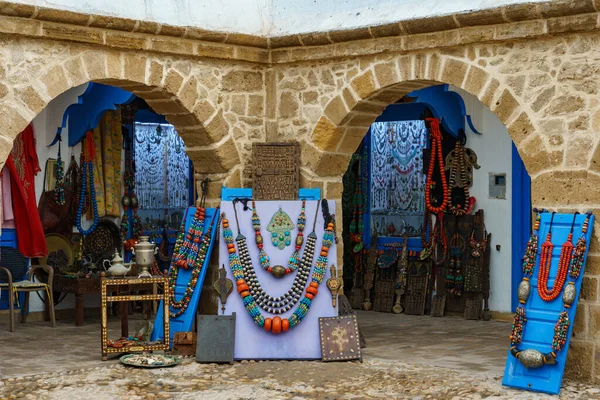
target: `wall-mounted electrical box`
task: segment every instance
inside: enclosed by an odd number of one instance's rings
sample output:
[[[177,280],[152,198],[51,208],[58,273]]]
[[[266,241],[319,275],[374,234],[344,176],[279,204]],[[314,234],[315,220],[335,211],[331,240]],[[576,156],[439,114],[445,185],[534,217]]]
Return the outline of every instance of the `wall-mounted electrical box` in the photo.
[[[506,173],[489,173],[489,199],[506,199]]]

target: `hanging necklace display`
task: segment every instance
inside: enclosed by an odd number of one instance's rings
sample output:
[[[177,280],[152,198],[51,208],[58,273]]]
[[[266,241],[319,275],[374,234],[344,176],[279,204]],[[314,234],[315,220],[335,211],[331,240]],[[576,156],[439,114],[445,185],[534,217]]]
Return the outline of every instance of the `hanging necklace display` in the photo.
[[[92,134],[89,130],[86,134],[82,148],[82,153],[85,153],[82,164],[82,170],[81,187],[76,218],[76,225],[82,236],[86,236],[94,232],[99,223],[98,210],[96,199],[96,195],[94,183],[93,166],[93,160],[95,153],[93,138]],[[86,197],[89,197],[91,201],[93,212],[93,222],[89,229],[83,229],[81,223]],[[90,189],[89,196],[86,196],[86,191],[88,175],[89,175],[89,183]]]
[[[142,225],[140,217],[137,213],[139,202],[136,194],[135,193],[135,171],[134,156],[131,149],[125,154],[128,155],[128,166],[125,172],[124,177],[126,191],[123,200],[123,205],[128,202],[128,207],[131,207],[133,211],[131,231],[131,237],[136,239],[140,237],[142,233]]]
[[[281,250],[290,245],[291,243],[291,231],[295,227],[289,215],[283,211],[280,206],[279,209],[272,217],[266,230],[271,233],[271,240],[273,245]]]
[[[446,209],[449,199],[449,193],[446,179],[443,155],[442,142],[442,135],[439,127],[440,121],[436,118],[427,118],[430,128],[431,146],[431,150],[425,189],[425,195],[426,209],[432,213],[441,216]],[[437,182],[434,181],[434,174],[436,166],[436,161],[437,161],[443,195],[441,205],[434,204],[436,201],[432,197],[432,190],[437,186]]]
[[[260,263],[264,270],[268,272],[278,279],[298,270],[299,261],[299,253],[304,241],[303,232],[306,223],[305,208],[305,201],[303,198],[301,211],[298,217],[297,224],[298,231],[295,242],[295,249],[289,259],[287,268],[280,265],[270,266],[270,258],[264,249],[263,244],[263,238],[261,234],[261,224],[260,219],[257,213],[255,201],[252,201],[252,221],[255,232],[255,241],[259,251],[259,255]],[[285,233],[289,235],[289,231]]]
[[[83,176],[84,167],[85,159],[85,152],[82,145],[82,149],[80,152],[80,161],[79,166],[78,177],[81,178],[77,183],[80,186],[75,188],[77,192],[77,204],[79,206],[82,195],[84,196],[82,214],[86,214],[87,212],[90,199],[88,187],[85,185],[81,185],[81,180]],[[85,143],[85,140],[81,143]]]
[[[54,193],[55,201],[57,205],[62,206],[65,204],[64,179],[64,163],[61,156],[61,146],[62,140],[60,135],[59,137],[58,147],[57,162],[56,160],[55,175],[56,180],[55,184]]]
[[[484,223],[482,228],[484,229],[482,241],[478,241],[475,237],[475,232],[479,229],[478,226],[483,223],[480,220],[479,213],[477,213],[473,216],[472,225],[473,225],[469,239],[469,253],[466,258],[466,263],[464,267],[464,290],[467,292],[476,293],[480,293],[483,291],[484,277],[484,261],[481,259],[486,250],[491,234],[488,234]]]
[[[193,294],[209,248],[213,221],[212,221],[202,236],[205,225],[205,208],[201,207],[197,208],[187,233],[184,235],[186,218],[183,219],[175,244],[174,252],[169,271],[169,284],[171,288],[170,308],[169,313],[171,318],[175,318],[184,313],[186,310]],[[180,300],[176,300],[175,295],[175,289],[179,268],[192,270],[184,295]],[[217,209],[212,220],[219,214]]]
[[[280,314],[289,311],[300,299],[303,289],[306,284],[310,273],[310,269],[314,255],[315,246],[317,237],[315,231],[317,217],[317,213],[313,222],[313,230],[308,236],[300,267],[289,290],[283,295],[278,297],[274,297],[267,294],[259,283],[252,261],[250,257],[245,236],[241,234],[235,205],[236,201],[234,201],[233,206],[238,230],[238,234],[235,240],[238,246],[239,258],[244,271],[245,279],[256,304],[266,311],[273,314]],[[231,250],[236,248],[227,246]],[[228,238],[223,237],[227,242]]]
[[[446,279],[446,286],[452,295],[461,296],[464,288],[464,277],[462,273],[462,254],[464,247],[464,242],[459,232],[458,225],[457,223],[455,232],[452,239],[450,250],[450,257],[449,270]]]
[[[545,241],[542,245],[542,251],[540,261],[540,267],[538,273],[538,279],[537,290],[541,299],[547,302],[557,299],[560,294],[566,281],[570,262],[573,251],[572,234],[575,218],[570,232],[566,240],[562,245],[557,272],[552,289],[548,289],[548,282],[552,260],[552,253],[554,246],[551,242],[551,235],[552,221],[554,217],[553,213],[550,224],[550,228]]]
[[[205,209],[199,206],[196,211],[195,216],[192,220],[188,231],[178,249],[173,255],[172,262],[179,268],[186,270],[194,268],[197,259],[202,236],[204,232],[205,218]]]
[[[402,313],[403,309],[401,301],[402,295],[404,295],[406,291],[408,270],[408,234],[405,233],[403,240],[402,251],[400,256],[400,260],[398,266],[396,279],[395,284],[395,293],[396,297],[394,306],[392,307],[392,311],[397,314]]]
[[[482,241],[477,241],[475,238],[475,229],[474,227],[471,233],[469,243],[471,250],[470,250],[472,257],[477,258],[484,254],[487,247],[488,241],[490,236],[484,226],[484,232]]]
[[[425,190],[425,209],[424,222],[422,230],[422,239],[425,244],[429,244],[421,254],[421,259],[426,259],[434,255],[438,237],[442,232],[443,216],[448,204],[449,196],[445,172],[442,144],[442,135],[440,129],[440,121],[436,118],[426,118],[430,128],[431,148]],[[432,191],[437,187],[437,183],[434,179],[434,174],[436,171],[436,160],[437,162],[437,171],[440,180],[442,192],[442,201],[438,206],[438,200],[432,196]],[[435,214],[437,218],[435,227],[431,229],[431,214]],[[424,240],[428,228],[430,232],[429,243]],[[444,257],[446,248],[444,242]]]
[[[323,280],[325,275],[328,261],[328,252],[334,240],[334,226],[333,222],[329,222],[323,236],[322,245],[322,249],[313,269],[311,283],[306,289],[304,297],[300,302],[290,317],[282,319],[278,316],[271,318],[265,318],[260,311],[248,284],[246,281],[246,272],[241,262],[242,257],[249,260],[249,256],[238,257],[233,240],[233,234],[229,226],[229,221],[222,215],[223,236],[228,248],[230,267],[232,273],[236,280],[237,290],[243,300],[246,309],[257,325],[265,330],[274,334],[285,332],[298,325],[309,312],[313,299],[318,293],[318,287]],[[306,255],[310,248],[311,236],[314,232],[314,229],[309,236],[304,254]],[[239,244],[244,245],[245,239],[241,234],[239,234],[243,239],[238,243],[238,251],[243,255],[243,249],[240,251]],[[307,259],[303,256],[303,263]],[[309,270],[312,259],[309,262]],[[317,211],[319,207],[317,204]],[[316,240],[316,233],[314,237]]]
[[[121,220],[120,228],[123,240],[129,238],[131,233],[131,238],[138,238],[141,231],[136,223],[140,221],[133,220],[134,224],[133,228],[135,232],[130,231],[130,216],[128,211],[131,206],[133,209],[134,202],[137,209],[137,196],[134,201],[135,176],[132,151],[132,147],[125,134],[124,139],[125,161],[125,167],[123,176],[124,188],[124,194],[121,200],[124,211]]]
[[[465,148],[463,141],[460,139],[456,141],[455,148],[447,155],[445,169],[450,171],[449,190],[458,189],[463,191],[464,200],[462,204],[453,204],[453,196],[450,196],[449,209],[455,215],[459,216],[469,214],[474,208],[476,201],[475,197],[470,197],[469,188],[472,184],[472,168],[479,169],[480,167],[477,163],[477,155],[470,149]]]
[[[567,311],[575,300],[577,292],[575,282],[579,277],[583,266],[587,243],[585,238],[588,228],[589,220],[591,213],[588,213],[582,227],[581,235],[572,251],[572,255],[568,267],[568,273],[569,281],[563,292],[562,299],[564,307],[558,318],[554,328],[554,333],[551,347],[552,351],[548,353],[543,353],[535,349],[519,350],[518,345],[522,342],[525,325],[527,320],[524,306],[531,292],[529,280],[532,276],[537,254],[537,239],[540,223],[540,214],[537,213],[534,230],[527,246],[523,264],[523,279],[519,286],[518,291],[519,304],[513,322],[510,338],[511,345],[510,352],[516,358],[527,368],[539,368],[546,364],[556,364],[557,354],[565,345],[570,322]],[[578,213],[575,213],[573,223],[574,224]],[[569,236],[572,236],[572,227]]]
[[[362,183],[360,177],[355,184],[355,190],[353,198],[353,213],[349,228],[350,234],[350,240],[353,244],[353,248],[352,250],[354,254],[362,254],[362,250],[364,246],[362,239],[364,227],[363,214],[363,208]],[[359,162],[359,171],[361,170],[360,161]]]

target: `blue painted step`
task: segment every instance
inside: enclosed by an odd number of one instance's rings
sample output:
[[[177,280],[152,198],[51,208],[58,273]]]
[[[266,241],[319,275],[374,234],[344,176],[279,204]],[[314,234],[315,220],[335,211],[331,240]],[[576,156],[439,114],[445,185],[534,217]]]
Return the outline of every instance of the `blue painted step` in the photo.
[[[221,201],[232,201],[237,198],[240,199],[252,199],[252,188],[229,188],[223,187],[221,194]],[[320,188],[299,188],[299,199],[312,200],[320,200]]]
[[[568,309],[570,324],[567,336],[567,341],[561,351],[557,353],[557,363],[553,365],[546,365],[536,369],[527,369],[516,358],[511,355],[509,348],[503,381],[503,385],[521,389],[552,394],[559,394],[577,307],[585,266],[594,224],[594,216],[591,216],[586,238],[588,244],[583,268],[579,277],[575,282],[577,293],[574,304]],[[550,226],[551,213],[544,213],[541,217],[541,223],[539,233],[538,254],[535,269],[531,278],[531,291],[525,306],[527,322],[524,329],[523,340],[519,347],[521,349],[535,349],[544,353],[550,352],[556,322],[560,313],[563,309],[562,294],[556,299],[550,302],[542,301],[537,292],[539,263],[541,252],[541,246],[544,242]],[[548,287],[552,287],[556,276],[561,248],[569,233],[573,219],[573,214],[555,214],[552,226],[552,241],[554,245],[550,275],[548,281]],[[582,227],[586,215],[577,215],[573,233],[573,240],[574,246],[581,235]],[[507,331],[507,343],[509,342]]]
[[[190,302],[185,312],[176,318],[170,319],[170,340],[172,345],[173,338],[175,332],[187,332],[192,331],[192,329],[204,281],[207,271],[211,256],[212,250],[215,244],[215,238],[218,231],[218,215],[213,219],[217,209],[213,208],[206,208],[206,221],[205,230],[212,220],[213,228],[211,234],[211,239],[207,254],[196,284],[195,289]],[[179,270],[175,290],[175,298],[178,300],[182,298],[187,287],[191,274],[191,270]],[[163,314],[163,309],[164,305],[162,300],[158,309],[151,340],[163,340]],[[186,213],[185,232],[187,232],[196,211],[196,207],[189,207]]]

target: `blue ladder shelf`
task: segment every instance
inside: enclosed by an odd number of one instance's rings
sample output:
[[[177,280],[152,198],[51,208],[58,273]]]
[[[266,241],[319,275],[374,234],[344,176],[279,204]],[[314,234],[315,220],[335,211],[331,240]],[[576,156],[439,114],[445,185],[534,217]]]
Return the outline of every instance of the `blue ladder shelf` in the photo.
[[[195,289],[189,304],[185,312],[176,318],[170,319],[170,340],[172,345],[174,334],[176,332],[187,332],[192,331],[192,329],[204,281],[208,268],[218,229],[218,215],[213,219],[217,209],[213,208],[207,208],[205,214],[206,230],[212,219],[212,226],[211,239],[207,254],[196,284]],[[192,272],[191,270],[179,270],[175,290],[175,298],[179,300],[183,297]],[[151,340],[163,340],[163,325],[164,321],[163,316],[163,309],[164,305],[162,300],[158,309]],[[196,211],[196,207],[191,207],[187,209],[187,216],[185,226],[185,232],[187,232]]]
[[[568,310],[570,324],[567,336],[567,340],[561,351],[557,353],[556,364],[543,366],[535,369],[527,369],[514,357],[510,353],[509,348],[502,384],[509,387],[551,394],[558,394],[561,386],[571,336],[586,262],[594,223],[594,216],[592,215],[589,222],[586,240],[588,244],[582,270],[578,278],[575,282],[577,294],[574,302]],[[560,313],[563,309],[562,294],[556,299],[550,302],[542,301],[537,292],[539,264],[541,252],[541,246],[544,242],[550,227],[551,213],[543,213],[541,219],[536,266],[530,281],[531,285],[531,291],[525,306],[527,321],[524,329],[523,340],[519,347],[521,349],[535,349],[544,353],[550,352],[556,322]],[[552,240],[554,244],[550,274],[548,281],[548,287],[552,286],[556,277],[561,248],[569,233],[574,215],[570,214],[555,214],[552,226]],[[581,235],[583,223],[587,216],[579,214],[576,218],[573,233],[574,246]]]

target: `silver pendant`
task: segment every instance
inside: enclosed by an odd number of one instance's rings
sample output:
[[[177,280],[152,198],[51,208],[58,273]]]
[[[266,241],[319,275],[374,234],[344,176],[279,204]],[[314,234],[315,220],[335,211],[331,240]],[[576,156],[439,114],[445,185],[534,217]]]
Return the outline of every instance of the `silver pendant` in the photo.
[[[527,301],[528,297],[529,296],[531,287],[528,279],[526,278],[521,281],[521,282],[518,287],[518,297],[519,301],[523,304]]]

